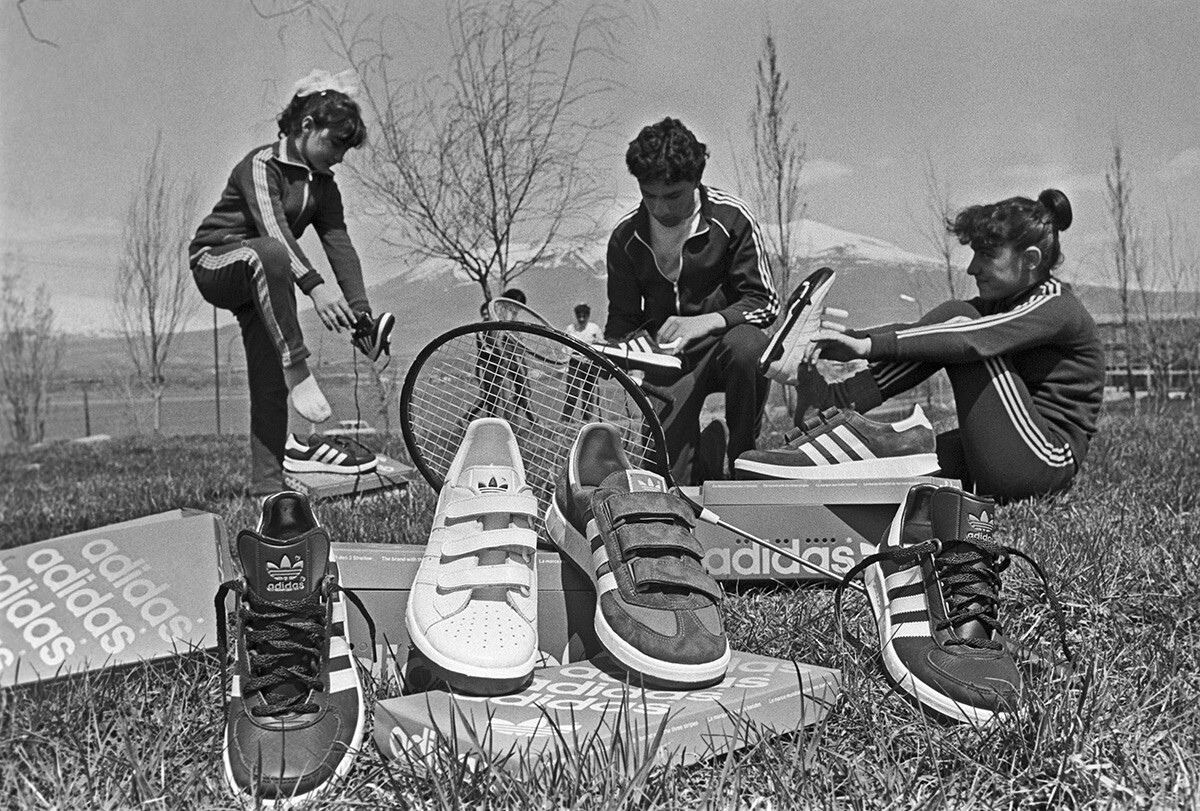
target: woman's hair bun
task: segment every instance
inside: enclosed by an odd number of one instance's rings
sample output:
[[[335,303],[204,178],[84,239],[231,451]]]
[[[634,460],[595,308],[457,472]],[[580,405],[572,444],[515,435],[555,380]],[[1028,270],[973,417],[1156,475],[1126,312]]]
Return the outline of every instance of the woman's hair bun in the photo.
[[[1046,189],[1039,194],[1038,201],[1047,211],[1057,231],[1066,231],[1073,222],[1073,214],[1071,204],[1065,193],[1057,189]]]

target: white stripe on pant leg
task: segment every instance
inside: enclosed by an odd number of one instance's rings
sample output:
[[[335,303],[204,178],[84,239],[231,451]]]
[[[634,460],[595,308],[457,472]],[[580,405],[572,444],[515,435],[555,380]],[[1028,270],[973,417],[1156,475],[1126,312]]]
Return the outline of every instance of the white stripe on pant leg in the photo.
[[[280,352],[281,366],[292,366],[292,358],[271,302],[265,271],[262,265],[261,259],[255,251],[254,260],[251,264],[253,269],[253,277],[261,309],[260,312],[272,341]]]
[[[1064,467],[1074,464],[1069,446],[1058,447],[1044,435],[1027,409],[1012,378],[1012,373],[1003,362],[995,358],[985,359],[985,366],[999,395],[1000,400],[1019,435],[1034,455],[1044,463],[1052,467]]]

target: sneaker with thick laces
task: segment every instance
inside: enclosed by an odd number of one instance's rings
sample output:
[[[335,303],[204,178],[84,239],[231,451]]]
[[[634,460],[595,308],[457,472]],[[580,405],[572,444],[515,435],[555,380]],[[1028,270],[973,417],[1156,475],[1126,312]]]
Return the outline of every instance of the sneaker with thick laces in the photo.
[[[372,362],[376,361],[382,354],[387,354],[390,358],[390,335],[395,324],[395,317],[390,312],[385,312],[376,317],[364,312],[358,314],[352,329],[352,342],[356,348]]]
[[[360,443],[345,436],[312,434],[306,444],[289,432],[285,445],[283,466],[285,471],[299,473],[361,474],[373,471],[377,466],[377,456]]]
[[[526,481],[523,462],[510,423],[498,418],[481,418],[470,423],[440,492],[429,540],[408,600],[405,621],[412,642],[431,664],[431,670],[453,689],[476,694],[493,695],[518,690],[530,682],[538,656],[536,544],[537,499]]]
[[[798,367],[812,358],[814,351],[814,337],[820,328],[825,299],[835,279],[835,273],[829,267],[823,267],[806,277],[789,297],[779,329],[772,337],[758,362],[759,373],[785,385],[796,384]]]
[[[619,367],[627,371],[641,371],[649,373],[673,375],[682,372],[682,362],[679,356],[670,353],[678,346],[678,341],[667,344],[660,344],[644,329],[638,330],[621,340],[593,346],[609,358]]]
[[[694,534],[694,513],[678,496],[668,491],[664,479],[654,472],[633,468],[623,450],[619,430],[610,424],[594,423],[582,427],[559,478],[545,518],[548,534],[559,550],[593,582],[597,597],[594,626],[601,644],[624,669],[664,686],[692,688],[714,684],[724,678],[730,659],[721,606],[723,591],[702,566],[703,551]]]
[[[224,692],[227,698],[223,756],[225,776],[231,789],[242,799],[268,806],[298,802],[316,795],[347,774],[361,745],[366,715],[362,688],[347,635],[345,594],[362,610],[357,597],[341,589],[327,531],[317,521],[305,495],[286,490],[266,497],[257,529],[239,532],[236,548],[243,575],[221,585],[215,600]],[[232,590],[236,595],[233,629],[233,679],[227,682],[224,664],[229,652],[224,600]],[[363,612],[373,636],[374,622]]]
[[[915,405],[911,416],[895,423],[876,422],[850,410],[828,409],[785,436],[787,443],[783,448],[748,451],[735,460],[736,476],[743,479],[898,479],[929,475],[939,470],[932,426],[919,405]]]
[[[841,589],[861,572],[876,619],[885,669],[893,683],[924,707],[946,718],[981,725],[1017,711],[1022,682],[1016,663],[1005,649],[998,613],[1000,574],[1008,565],[1008,551],[993,540],[995,505],[991,499],[968,494],[955,488],[918,484],[909,491],[876,554],[869,556],[847,572],[838,593],[840,611]]]

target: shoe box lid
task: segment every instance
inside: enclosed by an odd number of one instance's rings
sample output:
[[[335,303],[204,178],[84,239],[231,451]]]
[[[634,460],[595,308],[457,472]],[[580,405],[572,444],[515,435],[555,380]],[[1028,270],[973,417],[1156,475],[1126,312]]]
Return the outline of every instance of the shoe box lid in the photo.
[[[503,696],[471,697],[438,690],[376,702],[374,736],[381,751],[401,764],[417,766],[433,758],[438,746],[449,744],[461,759],[488,758],[492,765],[510,768],[526,759],[532,767],[542,756],[551,756],[563,746],[586,753],[592,746],[610,752],[614,738],[621,736],[633,752],[643,752],[661,728],[661,743],[654,751],[655,762],[689,764],[758,742],[759,735],[786,734],[824,719],[840,691],[841,675],[837,670],[734,651],[725,680],[713,687],[690,691],[643,689],[632,685],[604,653],[584,661],[536,670],[532,684],[522,692]]]
[[[218,515],[194,510],[175,510],[0,551],[0,688],[82,672],[158,659],[216,646],[215,621],[212,600],[221,578],[217,550],[225,544],[223,525]]]
[[[918,482],[941,486],[960,486],[957,480],[932,477],[920,477],[901,480],[850,479],[834,481],[769,480],[707,482],[701,487],[700,503],[728,523],[794,553],[840,576],[866,555],[874,551],[910,488]],[[704,566],[718,581],[790,581],[823,583],[831,581],[799,564],[717,526],[698,521],[695,533],[705,551]]]

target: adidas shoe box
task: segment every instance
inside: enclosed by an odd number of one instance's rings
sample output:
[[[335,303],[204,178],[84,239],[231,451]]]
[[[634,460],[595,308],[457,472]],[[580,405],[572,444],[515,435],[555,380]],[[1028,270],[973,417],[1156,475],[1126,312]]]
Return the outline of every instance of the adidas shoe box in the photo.
[[[411,645],[405,622],[407,600],[424,552],[425,546],[408,544],[360,544],[332,543],[332,550],[338,564],[340,583],[355,592],[370,613],[376,627],[376,647],[373,669],[375,673],[394,673],[402,683],[414,688],[426,682],[421,670],[422,658]],[[590,582],[570,564],[566,564],[556,552],[537,551],[539,643],[545,666],[577,661],[599,652],[601,648],[593,627],[595,594]],[[367,663],[370,659],[368,626],[354,605],[347,602],[349,637],[357,655]]]
[[[817,723],[828,714],[840,690],[841,671],[734,651],[724,681],[711,687],[687,692],[634,687],[604,653],[579,662],[537,670],[530,686],[519,693],[488,697],[456,695],[440,690],[378,701],[374,712],[374,736],[380,751],[403,766],[418,767],[437,757],[438,747],[445,747],[472,766],[488,764],[515,770],[567,751],[623,759],[615,741],[622,741],[635,769],[659,732],[662,740],[654,751],[654,763],[687,765],[757,743],[761,738],[790,732]]]
[[[898,481],[851,479],[832,481],[768,480],[707,482],[700,488],[699,501],[724,521],[777,546],[782,547],[840,576],[875,550],[912,485],[920,483],[959,487],[960,481],[928,476]],[[829,582],[826,578],[799,564],[720,527],[698,521],[695,533],[705,551],[704,566],[718,581],[790,581]]]

